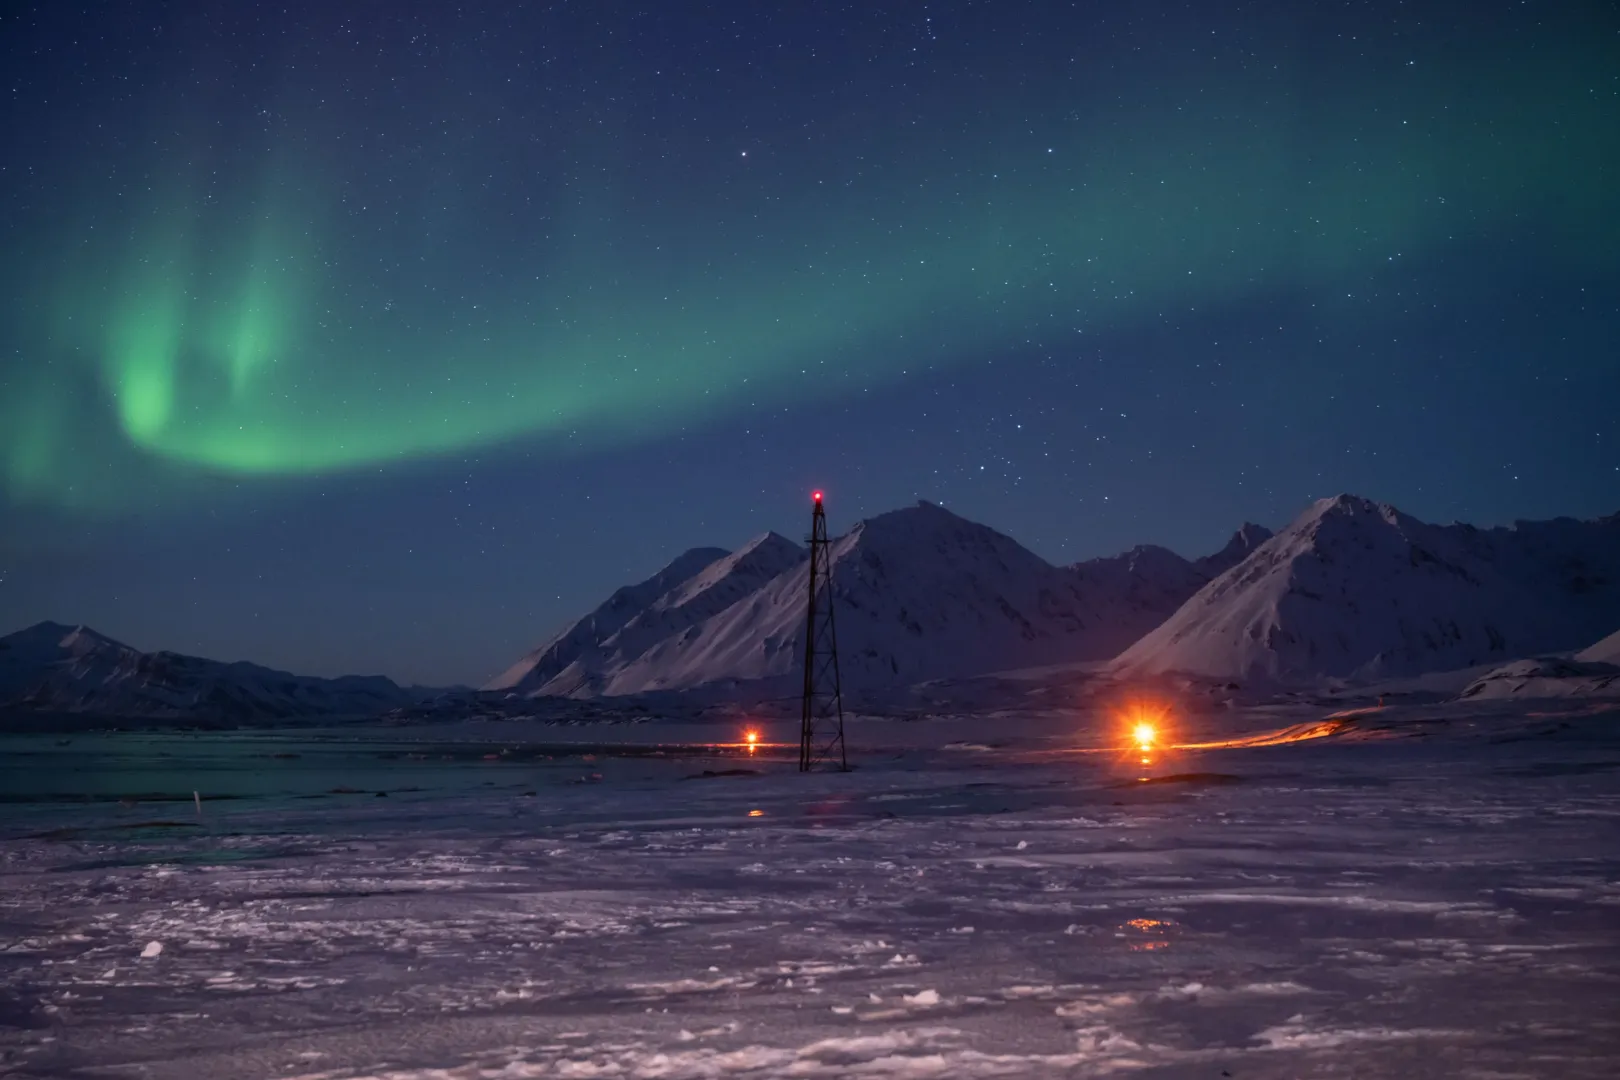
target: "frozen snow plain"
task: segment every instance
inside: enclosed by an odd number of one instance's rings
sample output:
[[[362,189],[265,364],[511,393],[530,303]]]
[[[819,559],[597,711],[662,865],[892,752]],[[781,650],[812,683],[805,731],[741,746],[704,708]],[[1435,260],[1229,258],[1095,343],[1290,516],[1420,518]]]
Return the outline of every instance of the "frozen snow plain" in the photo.
[[[1062,716],[850,722],[855,773],[797,775],[793,745],[747,753],[702,744],[736,737],[734,727],[455,725],[261,733],[14,735],[0,740],[0,1075],[23,1077],[1049,1077],[1614,1077],[1620,1064],[1620,712],[1613,707],[1487,703],[1388,708],[1315,740],[1137,755],[1074,749],[1117,740]],[[1263,733],[1321,719],[1327,708],[1298,706],[1224,718],[1222,732]],[[1211,731],[1180,731],[1181,742],[1220,741]]]

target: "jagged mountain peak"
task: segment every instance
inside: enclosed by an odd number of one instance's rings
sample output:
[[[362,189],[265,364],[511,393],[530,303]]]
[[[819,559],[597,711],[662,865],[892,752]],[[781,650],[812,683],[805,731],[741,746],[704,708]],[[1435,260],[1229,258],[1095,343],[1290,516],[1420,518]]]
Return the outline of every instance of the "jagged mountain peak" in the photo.
[[[1334,514],[1356,516],[1375,515],[1384,516],[1396,509],[1391,505],[1351,493],[1341,493],[1316,500],[1310,508],[1300,515],[1298,521]]]
[[[1234,534],[1230,543],[1239,543],[1251,549],[1271,538],[1274,534],[1272,530],[1264,526],[1251,522],[1245,522]]]
[[[1284,529],[1282,533],[1296,535],[1317,535],[1326,530],[1373,527],[1381,523],[1399,528],[1418,522],[1391,505],[1352,494],[1341,494],[1318,500]]]

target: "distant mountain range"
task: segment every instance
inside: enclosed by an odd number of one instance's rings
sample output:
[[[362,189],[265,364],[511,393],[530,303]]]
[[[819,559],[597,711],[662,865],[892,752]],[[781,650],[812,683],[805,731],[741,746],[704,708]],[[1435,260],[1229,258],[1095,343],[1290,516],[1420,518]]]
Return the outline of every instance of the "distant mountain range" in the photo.
[[[1051,565],[1002,534],[927,503],[862,521],[832,543],[833,576],[842,672],[846,689],[859,690],[1044,665],[1112,659],[1107,671],[1120,680],[1171,675],[1262,685],[1374,680],[1508,662],[1520,657],[1577,649],[1620,625],[1620,514],[1589,522],[1563,519],[1490,529],[1429,525],[1386,505],[1347,495],[1318,501],[1279,534],[1246,524],[1219,553],[1192,561],[1153,545],[1065,567]],[[801,656],[807,555],[789,540],[767,533],[733,554],[704,548],[686,553],[648,581],[622,590],[486,685],[485,691],[516,695],[593,697],[701,689],[790,693]]]
[[[834,599],[842,676],[849,689],[905,684],[933,678],[1079,660],[1107,660],[1172,613],[1203,585],[1270,535],[1258,526],[1246,526],[1222,552],[1195,563],[1158,547],[1140,547],[1122,555],[1064,567],[1054,566],[999,532],[926,502],[859,522],[832,545]],[[525,656],[483,689],[523,695],[592,697],[758,684],[790,686],[802,661],[807,552],[782,536],[765,533],[734,553],[689,550],[649,580],[616,592],[607,602]]]
[[[327,679],[295,675],[244,662],[226,663],[169,652],[142,652],[84,627],[45,622],[0,638],[0,707],[34,711],[154,719],[204,719],[246,723],[285,718],[332,715],[368,716],[421,699],[434,691],[401,687],[382,676],[350,676]]]
[[[833,583],[841,668],[847,693],[880,695],[923,682],[1063,664],[1094,663],[1101,677],[1119,680],[1187,678],[1253,687],[1358,683],[1496,665],[1465,697],[1620,693],[1620,514],[1589,521],[1559,519],[1490,529],[1426,524],[1389,506],[1346,495],[1318,501],[1279,533],[1245,524],[1218,553],[1191,560],[1154,545],[1062,567],[1050,564],[1005,535],[926,502],[859,522],[832,543]],[[692,548],[645,581],[625,587],[518,660],[476,694],[454,694],[452,702],[603,698],[701,691],[708,696],[761,699],[794,693],[801,661],[808,554],[783,536],[767,532],[737,550]],[[305,716],[374,715],[436,695],[379,677],[309,678],[244,663],[227,664],[167,652],[143,653],[84,628],[45,623],[0,639],[0,708],[156,718],[206,717],[241,722]]]

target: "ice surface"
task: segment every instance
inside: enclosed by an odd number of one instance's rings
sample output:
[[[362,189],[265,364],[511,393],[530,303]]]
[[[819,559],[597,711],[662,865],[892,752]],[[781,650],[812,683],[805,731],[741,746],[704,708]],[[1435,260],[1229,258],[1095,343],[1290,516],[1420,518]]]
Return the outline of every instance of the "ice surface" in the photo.
[[[1330,724],[1309,708],[1247,712],[1173,733],[1210,749],[1157,752],[1146,767],[1092,717],[994,715],[909,723],[858,720],[849,731],[857,772],[797,775],[791,746],[772,745],[750,757],[717,728],[559,728],[493,724],[328,732],[5,736],[0,751],[0,1073],[17,1076],[424,1078],[620,1077],[1391,1076],[1613,1077],[1620,1053],[1620,712],[1586,708],[1539,714],[1497,702],[1371,710]],[[1338,733],[1279,744],[1276,731]]]

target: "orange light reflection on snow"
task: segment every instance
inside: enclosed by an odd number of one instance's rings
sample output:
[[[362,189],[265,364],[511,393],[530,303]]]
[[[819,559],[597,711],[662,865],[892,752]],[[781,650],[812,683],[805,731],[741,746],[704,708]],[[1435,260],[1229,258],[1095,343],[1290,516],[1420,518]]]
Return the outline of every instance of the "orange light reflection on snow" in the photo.
[[[1320,721],[1299,724],[1283,729],[1216,741],[1178,744],[1175,749],[1221,749],[1267,747],[1327,737],[1340,733],[1354,724],[1354,717],[1328,718]]]
[[[1168,921],[1149,918],[1137,918],[1125,922],[1117,936],[1127,938],[1127,948],[1131,951],[1157,951],[1167,948],[1170,943],[1167,937],[1171,925]]]

